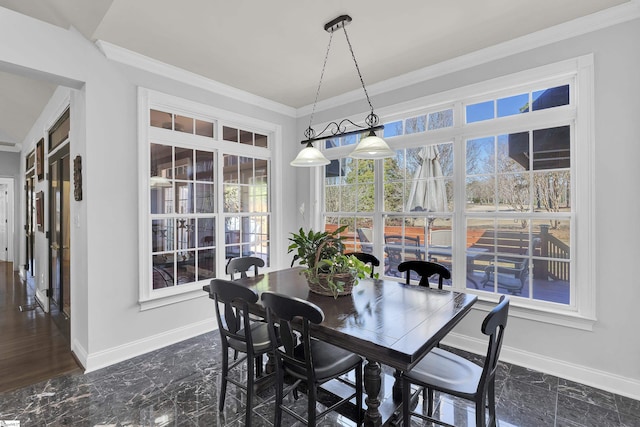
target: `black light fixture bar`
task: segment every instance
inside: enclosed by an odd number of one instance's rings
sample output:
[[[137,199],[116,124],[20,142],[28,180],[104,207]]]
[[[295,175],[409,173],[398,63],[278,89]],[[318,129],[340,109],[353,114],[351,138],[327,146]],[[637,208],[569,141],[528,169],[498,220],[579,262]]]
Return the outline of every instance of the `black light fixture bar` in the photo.
[[[327,23],[326,23],[324,27],[325,31],[332,33],[337,30],[344,27],[352,21],[352,18],[348,15],[342,15],[338,17]]]
[[[333,138],[338,138],[358,134],[362,134],[368,132],[373,132],[384,129],[384,125],[380,125],[372,127],[365,127],[358,125],[347,119],[343,119],[340,123],[332,122],[327,125],[317,136],[310,137],[306,132],[305,135],[308,139],[301,141],[300,144],[308,144],[317,141],[325,140]],[[354,126],[361,128],[350,131],[346,131],[342,130],[345,122],[347,122]],[[328,134],[323,136],[324,133],[328,131],[331,127],[335,128]]]

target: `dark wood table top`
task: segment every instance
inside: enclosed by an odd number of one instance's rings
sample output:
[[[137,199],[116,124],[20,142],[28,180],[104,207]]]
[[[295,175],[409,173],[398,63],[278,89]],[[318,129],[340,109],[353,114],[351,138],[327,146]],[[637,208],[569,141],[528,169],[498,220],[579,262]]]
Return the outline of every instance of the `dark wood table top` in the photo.
[[[339,297],[323,296],[310,292],[305,277],[300,274],[300,267],[272,272],[236,281],[260,292],[272,291],[303,299],[318,305],[325,313],[325,320],[313,328],[313,336],[349,350],[367,358],[403,371],[410,369],[454,327],[468,312],[478,298],[474,295],[444,290],[431,289],[385,280],[363,279],[353,290],[352,295]],[[264,309],[259,305],[254,307],[257,314],[264,314]],[[208,285],[202,288],[208,292]]]

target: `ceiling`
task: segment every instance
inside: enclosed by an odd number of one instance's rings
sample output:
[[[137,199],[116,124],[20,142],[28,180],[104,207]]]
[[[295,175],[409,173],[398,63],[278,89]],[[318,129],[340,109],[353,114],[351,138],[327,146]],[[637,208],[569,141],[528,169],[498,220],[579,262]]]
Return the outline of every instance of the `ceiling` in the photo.
[[[349,14],[353,19],[347,30],[365,82],[369,85],[612,7],[633,0],[494,0],[487,2],[472,0],[445,1],[441,0],[406,0],[399,2],[376,0],[284,0],[256,1],[192,0],[185,2],[170,0],[50,0],[44,1],[0,0],[1,6],[64,28],[74,27],[90,40],[103,40],[228,85],[295,108],[313,103],[329,38],[323,27],[325,23],[342,14]],[[22,141],[55,89],[52,84],[0,71],[0,149]],[[334,35],[319,100],[360,88],[360,84],[343,32]]]

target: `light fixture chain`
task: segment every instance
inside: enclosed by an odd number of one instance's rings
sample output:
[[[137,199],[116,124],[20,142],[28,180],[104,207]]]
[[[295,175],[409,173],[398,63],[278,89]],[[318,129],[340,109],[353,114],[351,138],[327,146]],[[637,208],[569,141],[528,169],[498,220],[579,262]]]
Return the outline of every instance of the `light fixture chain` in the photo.
[[[361,73],[348,35],[346,28],[346,26],[341,27],[343,28],[348,46],[352,56],[358,75],[363,89],[368,103],[371,109],[371,113],[373,114],[373,107],[371,102]]]
[[[312,125],[318,99],[323,78],[330,50],[333,34],[333,32],[330,32],[330,36],[325,56],[324,61],[316,94],[310,117],[309,126],[310,130]]]

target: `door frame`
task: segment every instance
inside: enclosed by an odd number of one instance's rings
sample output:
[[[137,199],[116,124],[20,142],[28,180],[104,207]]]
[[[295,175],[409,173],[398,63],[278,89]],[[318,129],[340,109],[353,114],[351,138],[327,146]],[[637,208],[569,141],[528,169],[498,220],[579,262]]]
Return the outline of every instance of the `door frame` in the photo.
[[[15,232],[14,228],[15,200],[14,192],[15,178],[0,178],[0,184],[7,184],[7,223],[7,248],[6,252],[7,256],[7,262],[14,262],[14,269],[16,269],[14,253],[14,244]]]

